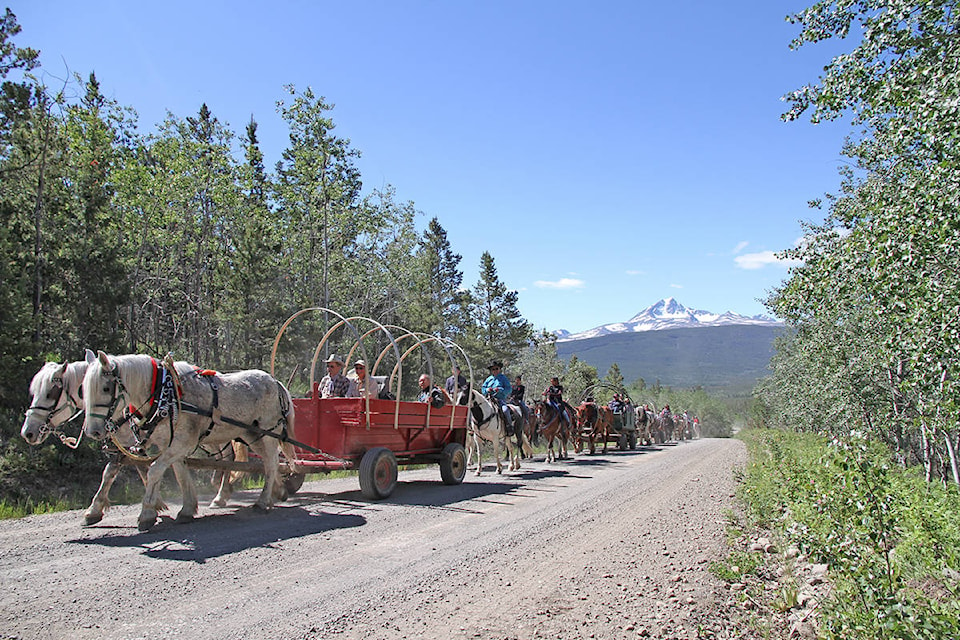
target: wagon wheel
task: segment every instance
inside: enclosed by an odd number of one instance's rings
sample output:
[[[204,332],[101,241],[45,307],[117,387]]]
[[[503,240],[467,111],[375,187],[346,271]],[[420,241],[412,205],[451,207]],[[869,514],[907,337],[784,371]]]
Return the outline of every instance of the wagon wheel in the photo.
[[[439,464],[442,481],[444,485],[456,485],[462,483],[466,473],[466,452],[464,447],[458,443],[448,443],[444,448],[443,455]]]
[[[631,431],[629,434],[629,446],[630,450],[636,450],[637,446],[637,438],[636,431]]]
[[[304,482],[306,474],[304,473],[292,473],[284,475],[283,479],[284,487],[289,495],[294,495],[302,486]]]
[[[374,500],[388,497],[393,491],[397,484],[398,470],[396,458],[389,449],[382,447],[375,447],[364,453],[359,468],[359,479],[362,495],[368,499]]]

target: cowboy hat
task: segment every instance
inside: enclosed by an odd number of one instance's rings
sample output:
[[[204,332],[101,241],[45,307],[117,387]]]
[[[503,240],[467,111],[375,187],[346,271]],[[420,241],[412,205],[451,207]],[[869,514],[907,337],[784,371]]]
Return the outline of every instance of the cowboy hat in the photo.
[[[357,366],[365,368],[366,367],[366,363],[363,359],[359,359],[354,363],[354,367],[358,367]]]
[[[335,354],[331,354],[326,361],[326,363],[338,363],[343,366],[344,360],[340,356]]]

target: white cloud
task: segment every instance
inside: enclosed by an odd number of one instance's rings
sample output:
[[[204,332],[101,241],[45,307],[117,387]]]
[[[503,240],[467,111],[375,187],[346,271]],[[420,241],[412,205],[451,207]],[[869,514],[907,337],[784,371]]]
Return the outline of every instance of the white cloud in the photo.
[[[625,275],[635,276],[640,275],[644,275],[645,272],[644,272],[640,270],[628,270],[624,272],[627,274]]]
[[[801,261],[790,259],[786,260],[778,258],[774,251],[764,251],[760,252],[740,255],[734,258],[736,265],[740,268],[748,270],[756,270],[769,266],[773,266],[785,268],[801,264]]]
[[[560,280],[554,281],[546,281],[540,280],[533,283],[537,288],[554,289],[575,289],[582,288],[586,285],[583,280],[572,278],[561,278]]]
[[[677,284],[670,284],[669,287],[677,289],[682,289],[683,287],[683,285]]]
[[[731,253],[735,255],[739,253],[750,244],[746,241],[740,241],[732,251]]]

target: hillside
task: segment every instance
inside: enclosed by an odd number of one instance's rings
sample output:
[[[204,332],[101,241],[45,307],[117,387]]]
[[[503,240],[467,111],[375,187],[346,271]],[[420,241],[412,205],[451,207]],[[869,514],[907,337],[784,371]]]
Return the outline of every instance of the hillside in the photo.
[[[618,333],[591,338],[557,343],[558,355],[566,361],[573,355],[597,368],[599,375],[604,376],[612,363],[616,362],[628,384],[642,377],[649,386],[659,381],[662,385],[677,388],[703,387],[709,390],[722,390],[733,393],[747,393],[759,379],[767,375],[767,366],[774,352],[773,342],[784,330],[782,326],[731,325],[727,326],[659,330],[636,333]]]

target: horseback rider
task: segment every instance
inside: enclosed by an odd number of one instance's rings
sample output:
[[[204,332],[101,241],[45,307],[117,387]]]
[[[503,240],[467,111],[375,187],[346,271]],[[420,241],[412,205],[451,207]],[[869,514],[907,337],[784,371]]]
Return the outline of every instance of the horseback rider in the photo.
[[[499,403],[501,412],[505,419],[507,425],[513,425],[513,419],[506,403],[509,395],[512,389],[509,379],[502,372],[502,362],[495,360],[488,367],[490,374],[484,381],[481,387],[481,393],[485,396],[493,395]]]
[[[550,384],[542,394],[548,404],[550,404],[557,412],[568,424],[572,424],[571,416],[573,415],[573,409],[563,399],[563,387],[560,383],[558,377],[553,377]],[[569,414],[566,408],[570,408]]]
[[[525,423],[529,417],[529,409],[526,404],[524,399],[525,393],[525,386],[522,382],[522,376],[518,374],[515,379],[512,389],[508,397],[507,403],[517,406],[520,410]]]

